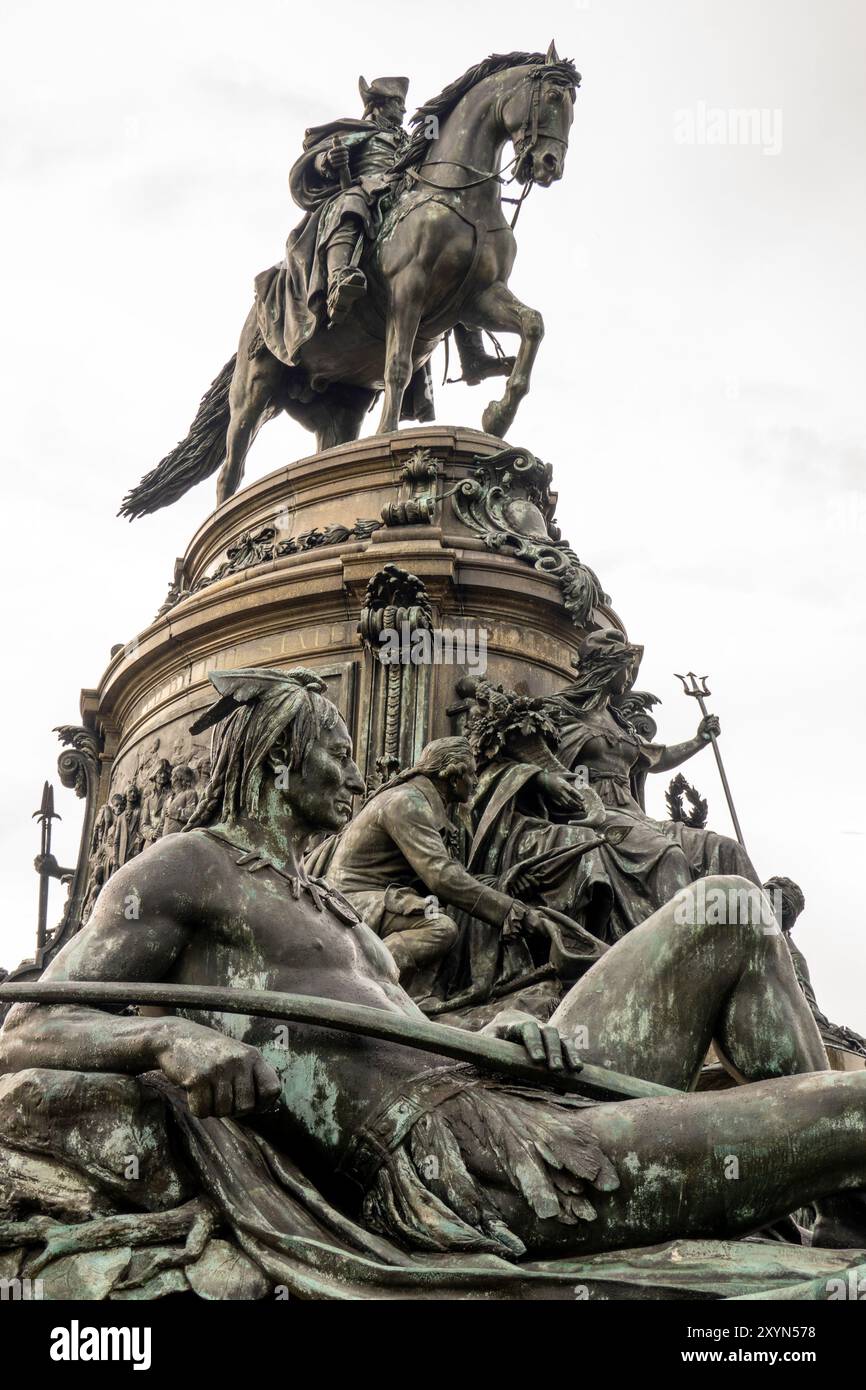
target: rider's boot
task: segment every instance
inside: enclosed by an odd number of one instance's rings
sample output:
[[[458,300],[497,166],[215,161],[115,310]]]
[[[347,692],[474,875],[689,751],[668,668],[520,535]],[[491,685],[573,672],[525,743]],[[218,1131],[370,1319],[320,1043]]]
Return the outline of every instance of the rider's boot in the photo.
[[[367,284],[363,271],[351,262],[360,230],[352,224],[346,224],[335,231],[328,245],[327,252],[328,285],[327,310],[329,321],[334,325],[345,319],[354,303],[366,294]]]
[[[454,327],[454,337],[465,382],[470,385],[479,384],[483,379],[498,375],[509,375],[514,366],[515,358],[510,356],[496,356],[486,353],[483,346],[482,333],[477,329],[470,329],[460,323]]]

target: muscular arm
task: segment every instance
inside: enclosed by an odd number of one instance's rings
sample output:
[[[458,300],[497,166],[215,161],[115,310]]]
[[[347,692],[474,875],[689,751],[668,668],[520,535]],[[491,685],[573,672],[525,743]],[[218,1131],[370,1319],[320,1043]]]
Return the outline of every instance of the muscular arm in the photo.
[[[189,939],[192,927],[176,915],[150,859],[130,863],[115,874],[99,895],[97,906],[86,927],[71,939],[46,970],[43,979],[109,981],[164,979]],[[42,1006],[17,1004],[10,1012],[0,1040],[0,1070],[14,1070],[27,1066],[131,1072],[142,1071],[159,1066],[159,1055],[176,1020],[121,1017],[98,1010],[73,1006]]]
[[[500,927],[514,903],[514,899],[481,882],[450,857],[445,849],[436,821],[423,794],[408,785],[399,796],[395,797],[383,813],[382,824],[414,871],[428,889],[441,903],[462,909],[486,922]]]
[[[711,740],[712,736],[718,736],[720,732],[719,720],[715,715],[709,714],[702,717],[695,737],[680,744],[667,746],[654,746],[654,755],[648,770],[656,772],[668,771],[682,764],[704,748]]]
[[[242,1113],[274,1100],[279,1090],[278,1079],[254,1049],[226,1038],[215,1030],[177,1017],[126,1017],[83,1006],[19,1004],[12,1008],[0,1035],[0,1072],[15,1072],[29,1067],[136,1074],[160,1068],[170,1080],[188,1089],[191,1110],[197,1115]],[[202,922],[193,919],[188,907],[197,870],[195,847],[188,837],[175,836],[118,871],[101,892],[90,921],[53,960],[43,975],[44,980],[155,981],[164,980]]]

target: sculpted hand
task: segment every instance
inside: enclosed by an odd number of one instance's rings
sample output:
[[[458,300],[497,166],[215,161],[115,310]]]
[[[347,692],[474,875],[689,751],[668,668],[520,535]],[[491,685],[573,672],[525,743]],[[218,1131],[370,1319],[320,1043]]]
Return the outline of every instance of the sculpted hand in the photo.
[[[555,1027],[540,1024],[531,1016],[513,1012],[500,1015],[481,1031],[522,1045],[533,1062],[545,1065],[552,1071],[569,1071],[576,1074],[583,1068],[575,1044],[570,1040],[561,1036]]]
[[[212,1029],[203,1027],[174,1033],[157,1059],[166,1078],[186,1090],[191,1113],[198,1118],[235,1116],[273,1107],[280,1094],[280,1082],[276,1073],[255,1047],[230,1039]]]
[[[712,736],[720,736],[720,723],[718,717],[714,715],[706,715],[701,721],[698,727],[697,734],[704,742],[709,742]]]
[[[326,163],[329,170],[334,173],[338,173],[343,169],[348,169],[349,165],[349,152],[345,145],[340,144],[330,148],[327,152],[325,158]]]
[[[549,921],[543,909],[531,908],[516,899],[502,926],[502,936],[504,940],[517,939],[527,931],[540,935],[550,936]],[[522,888],[532,883],[532,876],[524,873],[522,877]]]
[[[527,908],[524,917],[524,925],[531,932],[541,935],[550,936],[550,929],[548,923],[548,919],[543,909],[533,908]]]
[[[585,808],[581,794],[567,779],[554,773],[542,771],[536,779],[537,785],[551,809],[562,813],[583,816]]]

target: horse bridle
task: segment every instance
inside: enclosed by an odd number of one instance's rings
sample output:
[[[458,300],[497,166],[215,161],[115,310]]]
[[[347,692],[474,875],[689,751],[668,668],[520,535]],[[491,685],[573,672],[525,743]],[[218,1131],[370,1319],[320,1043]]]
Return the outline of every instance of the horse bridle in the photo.
[[[567,140],[541,126],[539,122],[539,112],[542,86],[545,80],[544,69],[538,69],[536,74],[531,74],[525,79],[532,83],[532,91],[529,106],[525,120],[513,141],[515,156],[513,163],[515,171],[528,154],[530,156],[540,137],[548,139],[567,147]]]
[[[498,170],[485,173],[459,161],[451,160],[427,160],[423,167],[451,166],[479,176],[475,179],[462,185],[439,185],[424,177],[418,169],[406,171],[415,179],[431,188],[444,192],[463,192],[495,179],[504,184],[503,173],[508,169],[513,169],[512,182],[521,163],[532,153],[540,138],[548,139],[567,147],[567,140],[542,126],[539,120],[541,90],[547,75],[540,68],[527,75],[524,80],[532,83],[532,91],[525,119],[513,140],[514,156]],[[522,203],[534,179],[530,176],[527,180],[527,188],[520,200],[508,200]]]

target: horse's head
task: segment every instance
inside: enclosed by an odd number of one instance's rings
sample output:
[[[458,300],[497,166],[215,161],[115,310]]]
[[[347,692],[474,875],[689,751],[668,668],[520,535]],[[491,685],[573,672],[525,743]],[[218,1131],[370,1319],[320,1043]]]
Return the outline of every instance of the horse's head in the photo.
[[[504,98],[501,108],[502,119],[515,150],[514,174],[518,181],[525,184],[532,180],[545,188],[562,177],[568,145],[568,136],[573,117],[574,96],[580,83],[580,75],[571,62],[559,59],[552,43],[544,61],[523,70],[522,78]]]

